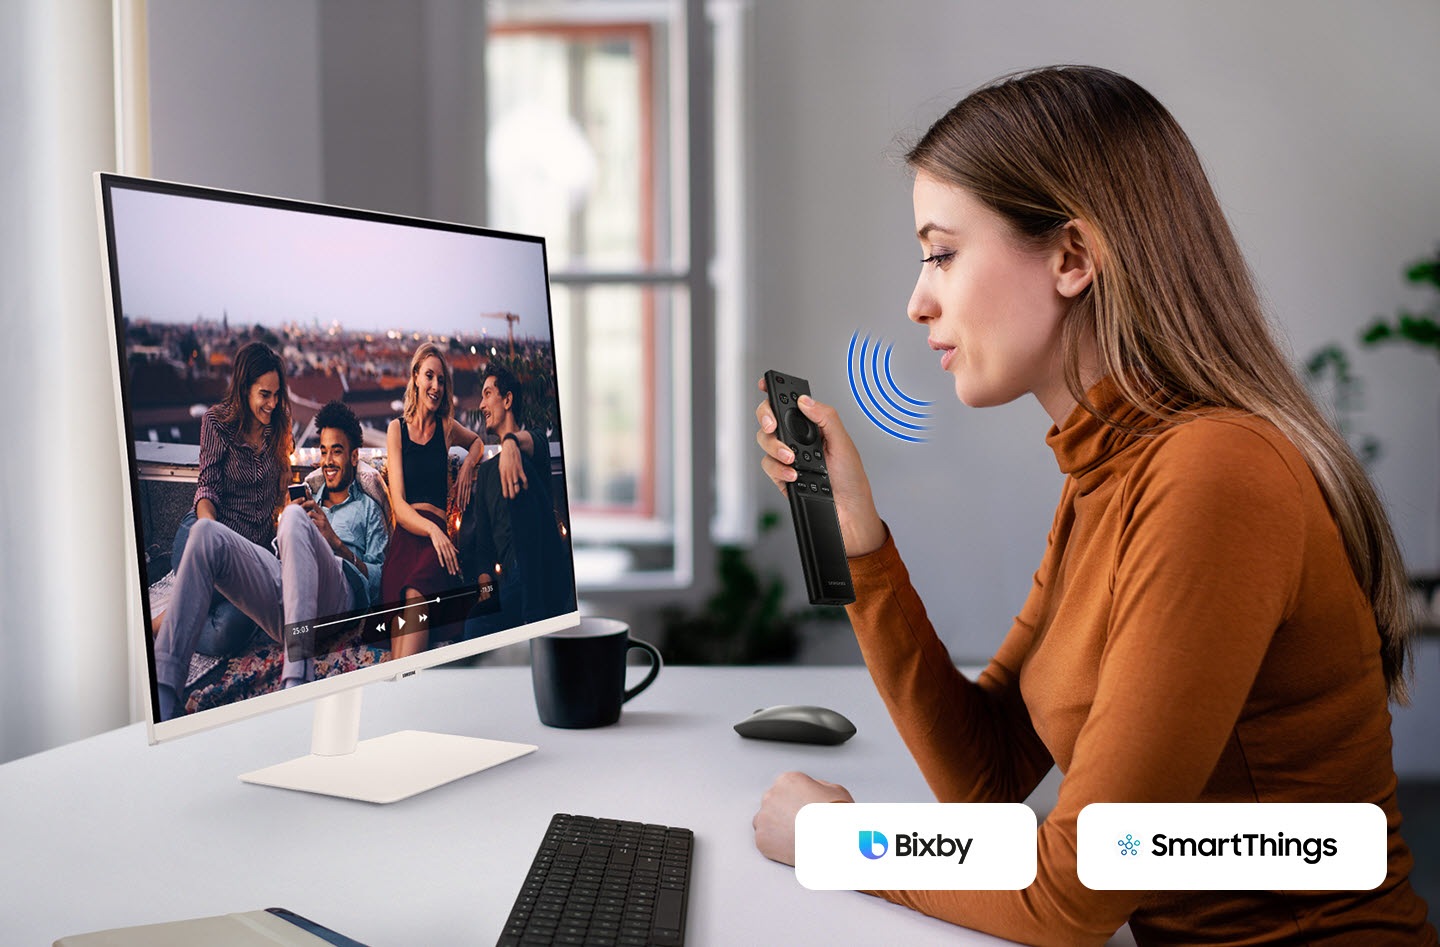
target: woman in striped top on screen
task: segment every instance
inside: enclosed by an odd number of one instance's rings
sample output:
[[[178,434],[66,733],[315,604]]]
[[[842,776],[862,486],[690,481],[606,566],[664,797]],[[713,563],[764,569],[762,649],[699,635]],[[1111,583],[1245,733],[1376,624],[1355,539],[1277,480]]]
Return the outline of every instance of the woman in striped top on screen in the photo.
[[[269,548],[274,535],[277,512],[284,502],[285,487],[290,478],[293,441],[291,430],[291,407],[281,357],[265,344],[257,341],[243,346],[235,356],[232,378],[225,400],[207,410],[201,421],[200,468],[194,510],[196,517],[217,520],[259,546]]]
[[[230,383],[225,399],[207,410],[201,420],[199,474],[193,509],[182,521],[174,540],[171,560],[177,591],[165,610],[153,616],[156,657],[161,679],[161,717],[166,720],[178,709],[190,656],[195,652],[218,656],[237,655],[250,641],[258,624],[216,588],[212,580],[181,581],[196,574],[211,575],[213,569],[184,554],[202,520],[206,555],[213,545],[227,541],[220,534],[231,533],[253,545],[253,555],[274,557],[272,542],[291,472],[290,455],[292,451],[291,408],[282,358],[258,340],[242,346],[235,355]],[[179,598],[189,589],[211,596],[207,616]],[[180,612],[195,615],[199,623],[175,620]]]

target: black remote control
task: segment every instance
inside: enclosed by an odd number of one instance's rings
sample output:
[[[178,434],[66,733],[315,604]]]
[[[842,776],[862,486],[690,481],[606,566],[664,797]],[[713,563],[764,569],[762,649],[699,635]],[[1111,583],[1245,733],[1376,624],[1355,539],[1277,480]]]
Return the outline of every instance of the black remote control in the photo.
[[[793,375],[768,371],[764,375],[770,406],[777,422],[777,435],[794,453],[798,479],[786,485],[810,603],[818,605],[844,605],[856,601],[832,490],[824,462],[823,443],[819,429],[798,408],[800,396],[811,394],[808,381]]]

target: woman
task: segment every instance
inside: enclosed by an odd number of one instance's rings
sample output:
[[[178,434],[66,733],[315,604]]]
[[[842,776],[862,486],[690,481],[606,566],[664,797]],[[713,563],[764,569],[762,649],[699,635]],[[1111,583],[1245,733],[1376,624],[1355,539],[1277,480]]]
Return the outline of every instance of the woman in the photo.
[[[173,543],[171,564],[178,571],[192,525],[199,519],[216,520],[268,552],[275,535],[277,513],[285,501],[285,486],[291,478],[290,455],[293,449],[290,403],[282,358],[265,344],[257,341],[242,346],[235,354],[230,382],[225,398],[202,415],[198,480],[193,510],[183,519]],[[205,654],[224,655],[239,652],[257,626],[235,606],[217,593],[207,628],[201,634],[195,649]],[[158,631],[164,614],[156,615],[152,626]]]
[[[392,535],[382,574],[382,602],[406,601],[416,603],[460,585],[459,553],[448,536],[446,519],[450,489],[448,447],[484,448],[477,435],[453,418],[452,373],[440,347],[426,341],[417,348],[412,358],[402,417],[391,421],[387,430],[387,480],[397,528]],[[403,613],[404,630],[397,621],[391,629],[391,659],[417,654],[429,646],[428,628],[419,621],[419,608],[412,607]],[[471,450],[462,468],[461,483],[473,481],[471,472],[483,454],[481,450]]]
[[[166,608],[152,617],[160,720],[181,712],[190,662],[194,652],[224,657],[242,652],[265,614],[252,610],[262,595],[239,595],[238,588],[254,589],[254,584],[238,582],[237,574],[262,575],[265,569],[244,570],[239,562],[275,562],[271,545],[290,476],[291,412],[282,359],[265,344],[252,341],[235,354],[230,384],[225,399],[205,412],[201,422],[198,484],[193,508],[177,530],[172,553],[174,589]],[[218,590],[216,563],[223,560],[235,567],[224,572],[235,602]]]
[[[944,115],[908,153],[923,267],[908,307],[965,404],[982,408],[1032,393],[1055,422],[1047,438],[1067,479],[1044,557],[1022,611],[994,658],[975,683],[958,675],[927,618],[876,507],[859,456],[833,408],[805,399],[800,409],[820,426],[858,601],[848,608],[863,654],[900,732],[940,801],[1023,801],[1053,764],[1065,773],[1056,807],[1040,828],[1038,879],[1025,891],[880,892],[885,897],[950,921],[1028,943],[1100,944],[1127,920],[1140,943],[1265,942],[1434,944],[1424,904],[1407,881],[1412,859],[1400,836],[1386,697],[1402,700],[1411,629],[1402,564],[1385,513],[1356,459],[1316,409],[1269,333],[1243,259],[1189,141],[1169,113],[1139,85],[1104,69],[1058,66],[1008,77],[975,92]],[[1076,818],[1086,803],[1099,802],[1372,802],[1388,815],[1388,877],[1377,890],[1360,892],[1128,892],[1088,890],[1076,878]],[[793,814],[807,802],[850,800],[843,787],[789,773],[770,788],[755,819],[756,843],[768,857],[793,862]],[[781,489],[796,477],[767,406],[757,408],[764,470]]]

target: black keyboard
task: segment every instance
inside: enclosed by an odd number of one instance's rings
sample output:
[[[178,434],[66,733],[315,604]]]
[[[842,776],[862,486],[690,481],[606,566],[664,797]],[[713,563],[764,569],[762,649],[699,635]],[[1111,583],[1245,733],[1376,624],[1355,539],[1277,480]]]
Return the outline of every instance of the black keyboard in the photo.
[[[693,837],[688,829],[562,814],[553,817],[498,941],[497,947],[540,945],[592,945],[596,947],[677,947],[683,945]]]

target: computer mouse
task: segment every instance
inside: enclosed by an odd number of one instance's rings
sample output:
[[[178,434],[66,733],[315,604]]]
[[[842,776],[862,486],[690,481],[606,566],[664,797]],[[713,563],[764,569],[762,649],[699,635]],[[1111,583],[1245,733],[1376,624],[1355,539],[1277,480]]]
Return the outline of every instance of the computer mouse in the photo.
[[[743,737],[791,742],[827,745],[839,745],[857,733],[854,724],[838,712],[822,707],[799,705],[781,705],[756,710],[751,716],[734,725],[734,730]]]

